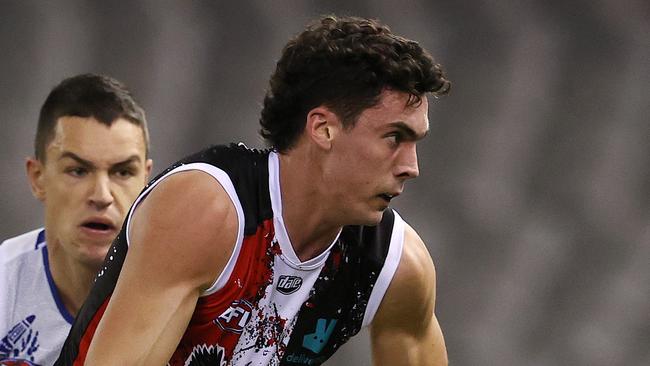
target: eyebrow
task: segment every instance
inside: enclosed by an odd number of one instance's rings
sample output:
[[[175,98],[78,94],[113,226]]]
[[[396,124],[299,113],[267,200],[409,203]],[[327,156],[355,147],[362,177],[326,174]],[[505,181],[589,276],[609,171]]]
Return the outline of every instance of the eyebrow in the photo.
[[[93,168],[95,167],[95,164],[87,160],[82,158],[75,154],[69,151],[64,151],[61,155],[58,160],[63,160],[61,159],[69,158],[75,161],[81,165],[86,167]],[[133,154],[124,160],[120,161],[111,165],[111,167],[114,167],[123,165],[127,165],[133,162],[140,162],[141,160],[137,154]]]
[[[407,139],[415,141],[422,139],[428,135],[430,129],[427,129],[423,134],[419,134],[414,130],[406,123],[401,121],[397,121],[389,124],[389,127],[398,129],[399,131],[405,135]]]

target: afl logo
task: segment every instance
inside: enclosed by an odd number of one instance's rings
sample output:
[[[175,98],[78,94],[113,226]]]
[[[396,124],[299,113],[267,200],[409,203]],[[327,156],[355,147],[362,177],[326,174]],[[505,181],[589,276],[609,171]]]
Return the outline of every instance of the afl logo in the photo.
[[[241,334],[246,324],[250,318],[253,306],[250,302],[243,300],[235,300],[228,309],[221,314],[217,319],[212,321],[224,330],[232,332],[237,334]]]
[[[296,276],[280,275],[278,283],[277,288],[279,292],[283,294],[288,295],[297,291],[301,287],[302,283],[302,278]]]

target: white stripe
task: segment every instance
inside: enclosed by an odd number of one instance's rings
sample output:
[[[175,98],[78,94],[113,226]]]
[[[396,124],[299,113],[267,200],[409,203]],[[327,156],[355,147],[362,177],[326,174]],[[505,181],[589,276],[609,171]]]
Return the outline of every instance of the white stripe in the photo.
[[[335,238],[325,250],[315,257],[305,261],[301,261],[295,251],[290,239],[283,219],[282,202],[280,182],[280,164],[277,152],[270,152],[268,160],[269,172],[269,185],[270,197],[273,214],[275,238],[278,242],[282,251],[282,259],[293,268],[307,271],[322,267],[328,258],[331,249],[336,243],[341,233],[340,229]]]
[[[233,270],[242,245],[245,223],[243,209],[233,184],[226,172],[212,165],[205,163],[192,163],[179,166],[164,175],[145,190],[136,200],[127,217],[127,245],[130,245],[129,235],[132,215],[135,209],[148,194],[152,189],[165,179],[173,174],[191,170],[197,170],[205,172],[214,178],[224,189],[230,198],[236,208],[238,219],[238,231],[234,249],[224,269],[219,276],[208,289],[203,292],[200,296],[207,296],[223,288],[227,282]]]
[[[371,293],[366,309],[362,325],[364,327],[368,326],[372,321],[391,282],[397,269],[401,258],[403,246],[405,225],[403,220],[396,211],[393,211],[395,217],[390,242],[389,250],[383,266]]]

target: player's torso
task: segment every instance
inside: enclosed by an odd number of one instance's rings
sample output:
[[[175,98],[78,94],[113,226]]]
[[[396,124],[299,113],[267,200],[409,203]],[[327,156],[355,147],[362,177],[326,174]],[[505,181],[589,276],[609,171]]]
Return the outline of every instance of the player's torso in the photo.
[[[273,220],[268,220],[262,223],[255,234],[248,236],[243,240],[236,264],[225,286],[214,293],[200,298],[188,328],[170,362],[173,365],[189,365],[222,360],[234,365],[279,365],[287,347],[298,312],[306,300],[325,263],[326,256],[320,257],[310,263],[308,267],[298,266],[283,255],[279,242],[275,238]]]
[[[277,155],[268,157],[268,165],[262,164],[260,173],[263,189],[239,189],[237,193],[247,220],[246,235],[234,255],[238,258],[232,272],[227,271],[228,281],[218,290],[200,298],[188,328],[170,362],[171,365],[225,364],[234,365],[319,365],[363,326],[364,319],[372,318],[378,304],[372,304],[371,316],[366,313],[374,286],[382,269],[390,245],[394,216],[392,211],[387,211],[385,220],[377,228],[345,227],[324,253],[307,261],[300,261],[293,250],[281,213],[282,206],[279,182],[279,164]],[[251,211],[250,201],[262,202]],[[257,227],[253,230],[249,224],[256,217]],[[233,183],[239,180],[232,177]],[[401,242],[395,248],[401,248]]]
[[[401,252],[401,236],[395,239],[393,233],[394,213],[388,209],[378,227],[344,227],[340,234],[328,249],[315,258],[302,263],[296,256],[283,223],[279,182],[279,164],[277,155],[232,146],[211,148],[184,159],[161,174],[145,189],[150,189],[167,176],[185,169],[200,169],[214,176],[224,188],[235,204],[240,225],[234,252],[224,271],[209,290],[200,297],[189,325],[170,361],[171,365],[318,365],[328,358],[345,342],[371,320],[390,281]],[[82,361],[116,282],[128,249],[127,224],[111,249],[89,298],[79,315],[57,365],[66,365]],[[387,257],[393,258],[388,273],[380,282]]]

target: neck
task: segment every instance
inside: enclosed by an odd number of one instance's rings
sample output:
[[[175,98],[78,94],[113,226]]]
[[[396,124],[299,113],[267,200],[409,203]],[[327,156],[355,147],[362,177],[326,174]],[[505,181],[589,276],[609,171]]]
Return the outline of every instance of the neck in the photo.
[[[288,154],[279,154],[280,172],[280,187],[282,199],[282,214],[286,229],[295,252],[302,262],[318,255],[328,248],[343,226],[335,219],[336,215],[332,213],[331,200],[326,197],[321,186],[326,183],[313,178],[322,176],[319,166],[302,151],[292,151]]]
[[[48,244],[48,257],[52,278],[57,289],[64,306],[72,316],[76,316],[88,295],[93,284],[93,279],[97,272],[97,268],[91,268],[78,262],[66,255],[60,247]]]

